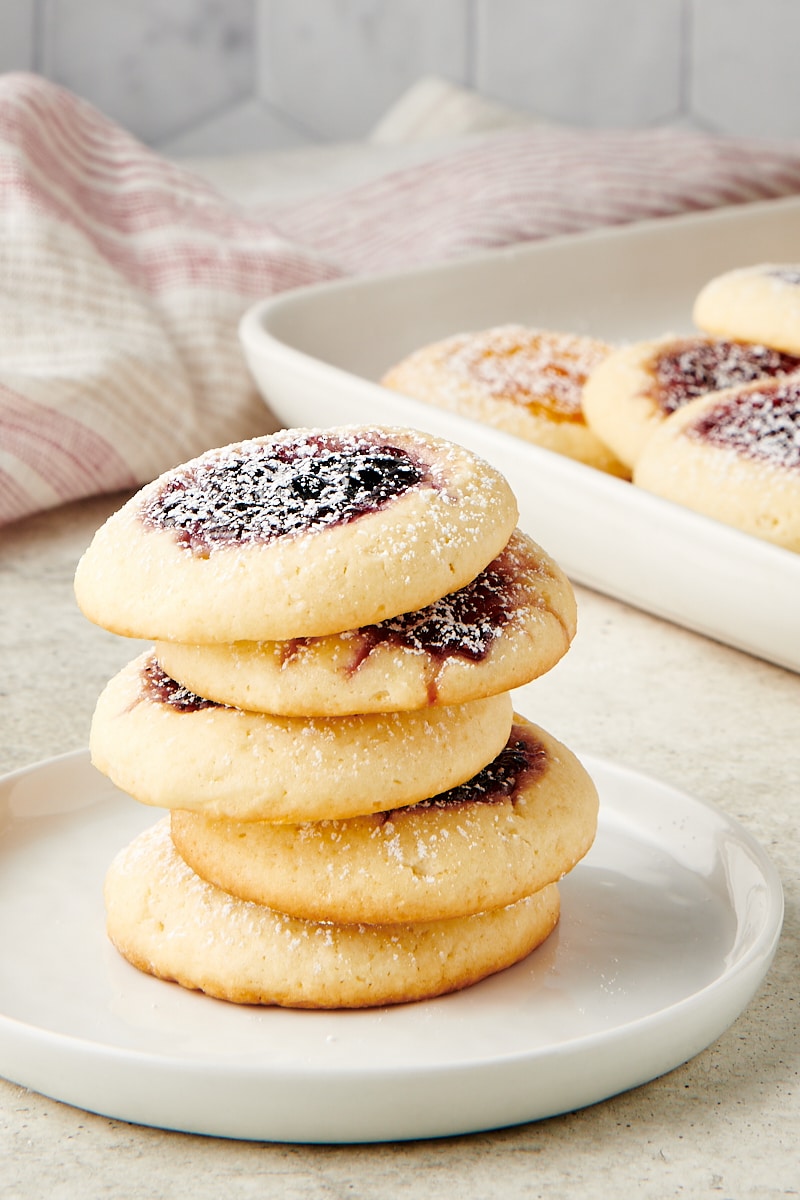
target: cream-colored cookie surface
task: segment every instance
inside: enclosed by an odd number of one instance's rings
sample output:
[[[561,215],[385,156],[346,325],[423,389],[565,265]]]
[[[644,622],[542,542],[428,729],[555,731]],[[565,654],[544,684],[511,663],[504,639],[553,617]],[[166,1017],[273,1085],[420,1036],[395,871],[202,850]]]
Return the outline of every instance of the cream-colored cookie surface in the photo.
[[[114,632],[139,638],[205,643],[321,636],[380,621],[425,605],[467,583],[499,553],[515,528],[518,506],[504,477],[479,457],[451,443],[412,431],[366,426],[322,430],[292,430],[211,451],[150,483],[109,519],[97,533],[77,567],[75,593],[85,616]]]
[[[763,345],[703,335],[668,335],[615,349],[589,376],[584,387],[582,403],[587,423],[632,470],[650,436],[672,413],[700,396],[768,377],[790,373],[800,367],[799,359]]]
[[[592,337],[506,324],[481,331],[461,333],[419,349],[389,369],[381,381],[388,388],[479,421],[556,452],[619,476],[628,472],[585,422],[581,405],[581,391],[588,375],[610,351],[611,345]]]
[[[504,747],[511,728],[513,712],[510,695],[504,694],[459,705],[430,708],[414,712],[308,719],[276,716],[212,704],[181,688],[161,671],[150,652],[145,652],[116,675],[101,693],[92,722],[90,745],[94,766],[142,803],[246,820],[300,821],[353,816],[415,803],[473,776]]]
[[[521,686],[550,669],[568,649],[576,629],[576,606],[571,584],[559,566],[532,540],[517,530],[499,556],[468,585],[422,609],[372,626],[324,638],[261,643],[241,642],[226,646],[158,642],[155,655],[167,673],[201,696],[246,709],[289,715],[329,715],[418,709],[433,704],[458,704]]]
[[[717,393],[698,399],[672,415],[648,442],[637,463],[634,479],[640,487],[795,552],[800,552],[800,379],[794,376]]]
[[[762,263],[725,272],[710,280],[697,295],[693,310],[693,318],[699,329],[718,336],[754,342],[760,342],[793,355],[800,355],[800,264]]]
[[[517,715],[508,743],[493,762],[461,786],[414,807],[343,821],[326,821],[297,825],[228,821],[180,811],[171,813],[172,839],[180,855],[201,877],[230,893],[305,919],[374,924],[449,918],[505,906],[561,878],[586,854],[596,834],[598,797],[590,777],[572,752],[544,731]]]
[[[307,1008],[357,1008],[415,1001],[463,988],[522,959],[547,937],[559,919],[559,895],[555,884],[506,908],[445,921],[369,926],[300,921],[261,905],[237,899],[199,878],[180,858],[170,838],[168,819],[163,819],[118,854],[107,873],[105,891],[108,935],[121,954],[140,970],[216,997],[241,1003]]]

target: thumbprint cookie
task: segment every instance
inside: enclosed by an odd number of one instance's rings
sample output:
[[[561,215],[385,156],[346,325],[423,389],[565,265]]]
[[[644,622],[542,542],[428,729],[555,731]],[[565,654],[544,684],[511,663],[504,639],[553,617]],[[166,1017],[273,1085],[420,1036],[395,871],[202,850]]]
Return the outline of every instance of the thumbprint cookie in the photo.
[[[77,568],[75,586],[79,606],[88,618],[121,635],[193,643],[268,640],[325,635],[377,622],[423,606],[469,582],[501,551],[516,526],[518,512],[514,495],[502,475],[482,459],[446,441],[410,431],[360,426],[325,430],[292,430],[211,451],[165,474],[141,490],[100,528]]]
[[[762,263],[725,272],[710,280],[696,296],[693,313],[694,320],[699,329],[720,336],[765,344],[793,355],[800,355],[800,264]]]
[[[586,378],[612,349],[607,343],[591,337],[505,324],[482,331],[458,334],[415,351],[383,375],[383,385],[408,396],[466,416],[612,474],[627,475],[627,470],[588,426],[582,412],[581,395]]]
[[[764,345],[703,335],[679,336],[669,334],[657,339],[639,342],[614,350],[590,375],[583,390],[583,407],[587,422],[629,467],[633,468],[648,438],[669,415],[700,396],[757,380],[791,373],[800,369],[800,359]]]
[[[636,465],[634,481],[643,488],[792,551],[800,552],[800,378],[793,376],[715,393],[694,401],[668,418],[649,440]]]
[[[436,707],[405,713],[381,713],[325,718],[295,718],[248,712],[209,701],[190,692],[165,675],[148,650],[124,668],[105,686],[96,706],[89,738],[93,765],[141,803],[169,808],[182,808],[246,820],[304,821],[327,817],[348,817],[418,802],[440,790],[464,782],[494,758],[508,740],[514,710],[508,693],[460,705]]]
[[[240,900],[198,877],[179,856],[170,837],[168,819],[163,819],[120,852],[111,864],[104,885],[109,938],[125,958],[142,971],[225,1000],[241,1003],[315,1009],[371,1007],[426,999],[466,987],[521,960],[548,937],[558,922],[560,902],[556,883],[505,908],[440,921],[371,926],[301,921],[259,904]]]
[[[206,645],[158,642],[155,655],[166,673],[199,695],[244,709],[299,716],[414,710],[433,704],[458,704],[521,686],[551,669],[567,650],[576,631],[575,595],[565,574],[544,550],[518,530],[504,549],[472,582],[423,608],[376,624],[322,638],[297,638],[280,642],[238,642],[231,645]]]

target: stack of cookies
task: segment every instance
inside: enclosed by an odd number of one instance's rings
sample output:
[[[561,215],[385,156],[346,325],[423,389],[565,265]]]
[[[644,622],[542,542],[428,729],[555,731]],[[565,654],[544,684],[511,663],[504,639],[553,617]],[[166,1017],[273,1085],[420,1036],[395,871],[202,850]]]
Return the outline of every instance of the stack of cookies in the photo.
[[[353,426],[326,430],[292,430],[209,452],[147,485],[99,530],[77,569],[76,594],[86,616],[114,632],[155,642],[108,684],[97,704],[91,735],[92,762],[135,799],[169,813],[119,854],[108,872],[105,892],[109,935],[124,957],[145,972],[236,1002],[311,1008],[362,1007],[426,998],[464,987],[523,958],[553,930],[560,914],[557,881],[587,852],[596,831],[597,791],[577,759],[553,738],[514,712],[509,691],[549,670],[567,650],[575,629],[575,601],[569,582],[555,563],[516,527],[517,506],[505,479],[483,460],[447,442],[408,430]]]

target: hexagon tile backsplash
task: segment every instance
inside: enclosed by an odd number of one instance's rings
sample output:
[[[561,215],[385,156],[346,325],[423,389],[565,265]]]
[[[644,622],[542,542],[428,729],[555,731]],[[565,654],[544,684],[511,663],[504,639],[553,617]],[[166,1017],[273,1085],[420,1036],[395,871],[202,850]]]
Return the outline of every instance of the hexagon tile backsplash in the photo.
[[[672,124],[761,138],[800,138],[800,86],[795,49],[800,39],[800,4],[787,0],[350,0],[29,0],[0,0],[0,70],[33,70],[74,90],[150,144],[168,152],[201,155],[364,139],[394,101],[423,76],[437,75],[542,118],[584,126],[628,128]]]

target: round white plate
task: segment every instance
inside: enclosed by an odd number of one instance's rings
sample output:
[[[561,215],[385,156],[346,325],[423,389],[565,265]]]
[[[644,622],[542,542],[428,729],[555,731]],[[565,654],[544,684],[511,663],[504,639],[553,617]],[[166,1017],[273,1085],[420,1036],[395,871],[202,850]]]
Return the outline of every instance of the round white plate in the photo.
[[[780,881],[764,852],[743,829],[715,808],[652,780],[585,755],[602,800],[598,837],[589,855],[562,884],[562,918],[557,932],[523,963],[462,992],[430,1002],[359,1012],[304,1012],[238,1007],[144,976],[120,958],[105,938],[102,889],[105,868],[117,850],[159,815],[132,802],[92,769],[84,752],[54,759],[0,780],[0,1074],[23,1086],[85,1109],[131,1122],[212,1135],[283,1142],[362,1142],[452,1135],[539,1119],[590,1104],[663,1074],[710,1044],[744,1009],[768,969],[779,935],[783,907]]]

